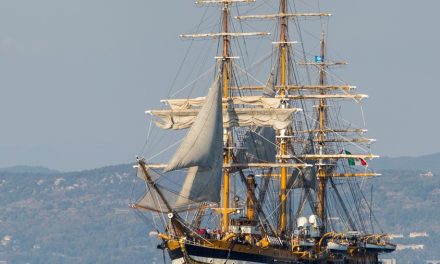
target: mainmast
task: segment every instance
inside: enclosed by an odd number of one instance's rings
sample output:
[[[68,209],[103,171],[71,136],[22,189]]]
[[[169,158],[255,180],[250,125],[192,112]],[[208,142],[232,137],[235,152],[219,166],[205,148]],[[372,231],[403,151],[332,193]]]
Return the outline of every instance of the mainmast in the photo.
[[[331,14],[321,13],[288,13],[288,5],[287,0],[280,0],[279,5],[279,11],[277,14],[261,15],[249,15],[236,17],[239,19],[272,19],[277,18],[280,31],[278,46],[279,48],[278,68],[279,76],[277,83],[274,87],[278,90],[278,95],[282,100],[281,108],[289,108],[289,100],[296,99],[294,95],[289,95],[287,91],[297,89],[303,89],[303,86],[291,85],[288,83],[289,69],[288,71],[289,53],[289,46],[291,43],[288,37],[288,30],[289,19],[294,19],[300,17],[315,17],[328,16]],[[278,230],[279,234],[285,233],[287,228],[287,179],[288,173],[287,166],[281,166],[280,177],[280,193],[279,197],[280,201],[280,214]],[[278,130],[278,140],[279,151],[277,156],[281,164],[287,164],[288,160],[291,156],[288,152],[288,145],[291,144],[288,129]],[[255,90],[262,89],[259,87],[248,87],[252,90],[257,89]]]
[[[295,138],[290,137],[288,129],[278,130],[278,145],[279,149],[277,157],[281,164],[288,164],[289,160],[310,162],[315,164],[317,170],[316,175],[318,186],[316,186],[316,210],[325,231],[326,219],[325,201],[327,180],[331,177],[345,178],[356,177],[369,177],[379,175],[366,169],[365,172],[357,172],[352,169],[344,169],[340,172],[330,170],[328,166],[332,166],[336,169],[339,160],[348,160],[352,164],[356,160],[365,162],[366,159],[372,159],[378,157],[369,153],[365,154],[352,154],[346,150],[337,149],[339,144],[371,144],[375,140],[362,137],[354,137],[354,134],[364,134],[365,130],[340,127],[333,127],[328,122],[328,100],[353,100],[358,102],[368,97],[367,95],[350,93],[356,86],[345,85],[328,85],[326,79],[326,71],[333,66],[347,65],[347,62],[334,62],[326,60],[326,44],[322,33],[320,56],[314,62],[306,61],[297,63],[298,65],[309,66],[315,66],[319,72],[319,83],[315,85],[308,85],[290,84],[288,77],[291,73],[288,66],[290,55],[289,51],[291,43],[288,38],[289,21],[305,17],[330,17],[330,13],[289,13],[287,0],[279,0],[279,12],[275,14],[253,15],[247,15],[236,17],[241,20],[264,19],[277,19],[280,32],[278,45],[279,49],[278,56],[278,77],[275,87],[278,93],[275,97],[282,99],[281,108],[289,108],[289,103],[295,100],[312,100],[317,102],[316,111],[317,115],[315,128],[302,131],[293,131],[299,134],[312,134],[311,139]],[[280,172],[280,214],[278,230],[280,234],[286,231],[287,219],[287,168],[282,167]],[[303,145],[311,140],[316,143],[317,147],[313,153],[294,154],[289,152],[287,146],[296,143]],[[248,86],[240,89],[255,90],[264,90],[263,86]]]
[[[285,88],[287,84],[287,45],[287,31],[288,33],[287,19],[285,16],[281,16],[280,19],[281,28],[280,33],[280,56],[281,78],[281,87],[279,90],[281,96],[284,97],[286,92]],[[287,219],[287,197],[286,193],[287,185],[287,167],[281,167],[280,192],[280,208],[279,233],[283,233],[286,231]],[[286,130],[280,130],[280,156],[288,155],[287,154]],[[287,0],[280,0],[280,14],[286,14],[287,6]],[[288,107],[287,103],[288,102],[284,100],[281,106],[283,108]],[[281,163],[286,163],[286,159],[281,159]]]
[[[229,45],[228,29],[229,15],[229,3],[224,1],[223,5],[222,16],[223,24],[222,22],[223,44],[222,73],[223,98],[229,98],[229,71],[230,66]],[[230,170],[225,168],[223,176],[223,200],[222,211],[223,215],[222,220],[222,227],[223,231],[227,231],[229,224],[229,218],[230,196],[229,192],[230,180]],[[224,129],[225,151],[224,152],[224,166],[230,163],[232,159],[232,151],[231,147],[232,137],[231,128],[228,129]],[[227,104],[223,104],[223,108],[227,108]]]

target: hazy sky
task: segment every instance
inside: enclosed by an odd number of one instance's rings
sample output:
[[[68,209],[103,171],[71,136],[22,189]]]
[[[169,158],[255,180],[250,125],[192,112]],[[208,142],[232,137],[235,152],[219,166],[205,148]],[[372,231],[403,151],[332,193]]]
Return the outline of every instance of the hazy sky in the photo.
[[[19,165],[39,165],[62,170],[86,169],[132,161],[134,157],[142,151],[147,127],[144,110],[166,96],[188,45],[177,37],[180,33],[189,31],[197,25],[204,10],[194,5],[194,0],[37,0],[0,0],[0,167]],[[384,156],[421,155],[440,151],[438,105],[439,92],[438,82],[440,53],[438,49],[440,38],[437,19],[440,1],[434,0],[408,1],[396,0],[378,1],[334,0],[323,2],[321,7],[333,14],[330,25],[332,46],[339,56],[349,61],[351,66],[341,75],[350,83],[358,86],[360,92],[371,95],[365,106],[369,135],[379,140],[374,146],[375,153]]]

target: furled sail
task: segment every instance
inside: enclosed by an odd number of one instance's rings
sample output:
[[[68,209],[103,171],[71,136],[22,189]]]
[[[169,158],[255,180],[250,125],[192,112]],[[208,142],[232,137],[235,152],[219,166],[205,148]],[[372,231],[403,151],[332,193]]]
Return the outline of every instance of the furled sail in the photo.
[[[253,108],[238,108],[228,107],[226,116],[224,116],[224,123],[227,124],[227,127],[248,127],[252,126],[263,127],[272,127],[275,129],[285,129],[291,125],[292,121],[292,114],[299,110],[295,108],[283,109],[275,109]]]
[[[223,127],[227,128],[232,127],[247,127],[251,126],[264,127],[272,127],[275,129],[286,129],[292,122],[292,114],[301,110],[297,108],[278,109],[256,108],[234,108],[232,107],[223,111]],[[188,109],[184,110],[158,110],[148,111],[159,119],[155,121],[157,126],[163,129],[176,129],[174,130],[189,128],[194,124],[198,114],[202,110],[194,109]]]
[[[229,104],[228,108],[223,110],[223,128],[238,127],[271,127],[275,129],[286,129],[292,122],[292,114],[302,110],[297,108],[291,108],[285,109],[279,108],[281,102],[281,98],[272,98],[275,94],[275,89],[273,85],[273,76],[271,76],[265,89],[263,96],[255,96],[235,97],[227,99],[219,99],[220,102]],[[191,99],[171,99],[165,100],[172,109],[146,111],[156,117],[155,124],[162,129],[172,129],[176,130],[189,128],[193,126],[199,114],[209,102],[213,98],[206,97],[202,97]],[[233,105],[249,105],[254,107],[237,108]]]
[[[231,98],[233,104],[238,105],[249,105],[266,108],[278,108],[281,104],[281,98],[268,98],[260,96],[244,96],[242,97],[235,97]],[[205,97],[197,97],[199,98],[183,99],[169,99],[162,101],[169,105],[172,110],[180,110],[196,108],[202,107],[205,101]],[[227,102],[226,98],[222,101]]]

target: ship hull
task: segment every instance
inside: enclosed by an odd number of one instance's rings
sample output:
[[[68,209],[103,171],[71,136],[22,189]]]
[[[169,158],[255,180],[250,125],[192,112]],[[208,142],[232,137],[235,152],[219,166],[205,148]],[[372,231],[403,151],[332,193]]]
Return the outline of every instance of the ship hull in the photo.
[[[233,250],[226,250],[206,247],[198,245],[185,244],[185,255],[180,248],[168,251],[173,264],[191,263],[191,261],[195,261],[192,263],[215,263],[213,264],[221,263],[248,264],[275,263],[273,262],[282,263],[303,263],[294,261],[292,262],[284,262],[276,259],[272,257],[258,254],[246,253],[241,252]]]
[[[237,249],[234,249],[235,246],[228,249],[213,248],[200,245],[185,243],[183,248],[182,246],[173,249],[167,248],[173,264],[206,264],[210,263],[217,264],[222,264],[226,263],[235,264],[250,264],[273,263],[320,264],[375,264],[379,263],[376,253],[372,255],[339,257],[335,258],[331,256],[325,257],[318,260],[310,260],[302,259],[292,254],[285,250],[261,250],[261,252],[257,252],[249,246],[249,251],[247,252],[243,245],[236,245]]]

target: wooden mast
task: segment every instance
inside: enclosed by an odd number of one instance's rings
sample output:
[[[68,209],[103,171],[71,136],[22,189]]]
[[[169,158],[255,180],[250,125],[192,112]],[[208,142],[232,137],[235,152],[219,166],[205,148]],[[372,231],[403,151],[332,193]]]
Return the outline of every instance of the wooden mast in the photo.
[[[280,54],[281,74],[281,84],[280,95],[285,97],[286,93],[287,79],[287,44],[286,46],[287,38],[287,19],[284,15],[280,19],[281,26],[280,35],[280,46],[281,50]],[[287,167],[282,167],[281,170],[280,193],[280,212],[279,229],[279,233],[285,233],[286,229],[287,221],[287,197],[286,193],[287,185]],[[280,137],[281,140],[280,145],[280,149],[281,155],[287,155],[287,144],[285,136],[286,130],[280,130]],[[280,13],[285,14],[287,9],[287,0],[280,0]],[[286,159],[281,159],[281,163],[286,163]],[[286,103],[282,103],[283,108],[287,107]]]
[[[320,159],[318,163],[318,181],[319,183],[317,197],[317,213],[323,224],[323,229],[325,230],[326,219],[325,212],[325,200],[326,190],[327,178],[323,163],[323,159]],[[318,149],[319,155],[323,155],[325,146],[325,135],[327,120],[327,111],[326,98],[319,99],[318,114],[318,119],[319,123],[318,132]],[[319,85],[324,86],[326,74],[325,69],[325,43],[324,34],[323,32],[321,42],[321,63],[319,70]],[[327,92],[323,89],[319,92],[323,95]]]
[[[222,22],[223,32],[223,47],[222,70],[222,78],[223,94],[223,98],[229,98],[229,66],[230,62],[229,49],[229,38],[227,34],[228,32],[229,8],[229,3],[225,2],[223,4],[222,16],[223,24]],[[224,232],[228,232],[229,222],[229,218],[230,196],[229,192],[230,180],[230,174],[229,169],[225,168],[223,176],[223,193],[222,197],[223,201],[222,207],[223,209],[222,228]],[[232,141],[232,133],[228,130],[225,129],[224,132],[226,140],[225,144],[224,165],[229,164],[232,160],[232,155],[230,146]],[[227,108],[227,104],[222,107]]]

